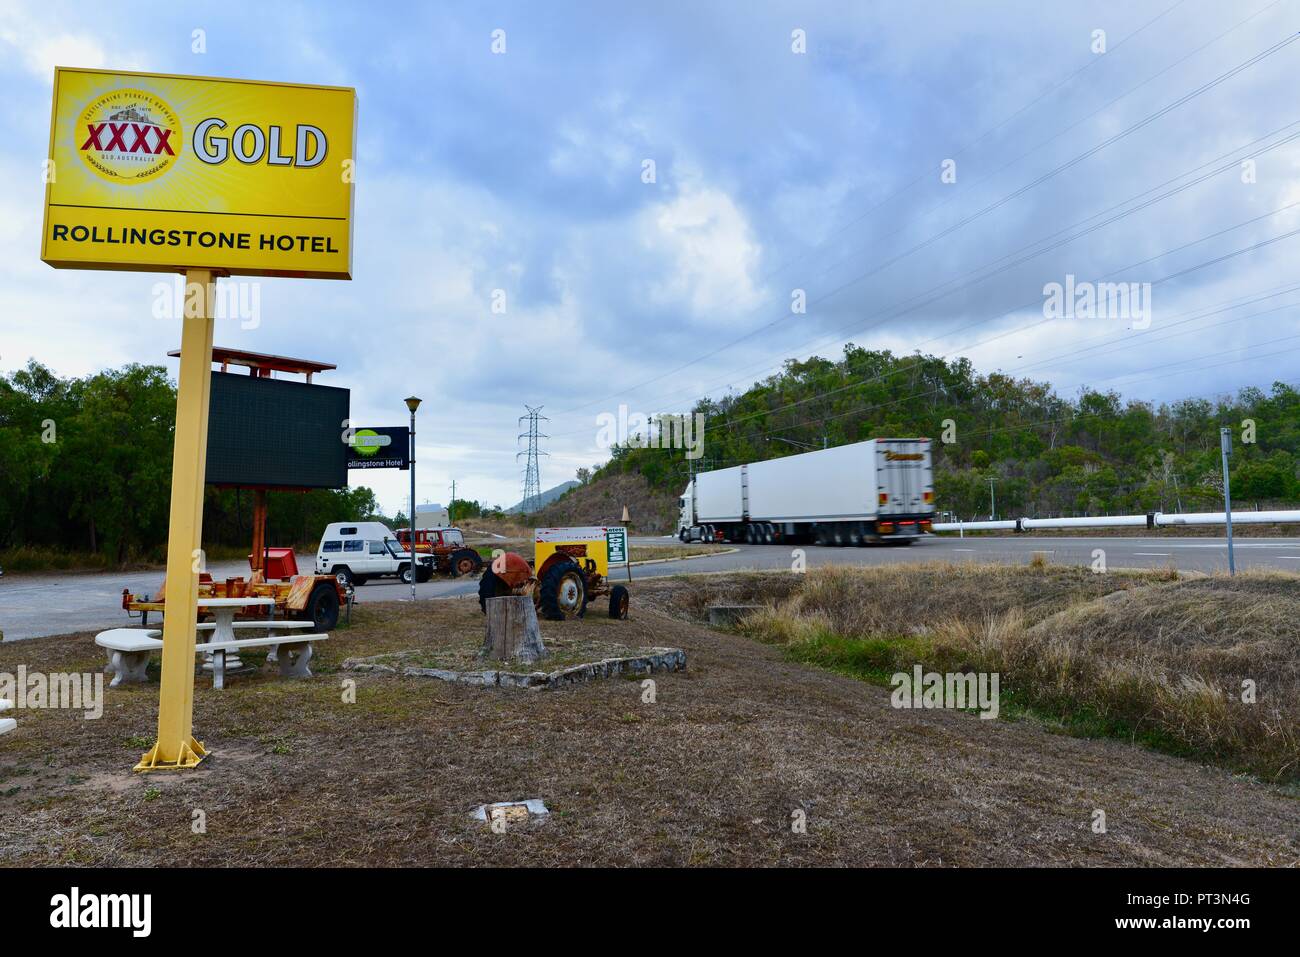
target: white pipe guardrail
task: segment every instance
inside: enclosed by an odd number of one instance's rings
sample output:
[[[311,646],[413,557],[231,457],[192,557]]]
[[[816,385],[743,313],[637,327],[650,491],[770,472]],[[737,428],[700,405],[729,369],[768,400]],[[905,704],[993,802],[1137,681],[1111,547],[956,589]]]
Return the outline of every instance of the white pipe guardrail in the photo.
[[[1018,532],[1039,528],[1135,527],[1155,528],[1183,526],[1219,525],[1226,524],[1227,517],[1225,512],[1170,514],[1153,512],[1139,515],[1044,519],[1025,518],[993,521],[933,523],[932,531],[973,531],[1012,530]],[[1261,524],[1300,523],[1300,510],[1275,510],[1271,511],[1232,511],[1233,524]]]

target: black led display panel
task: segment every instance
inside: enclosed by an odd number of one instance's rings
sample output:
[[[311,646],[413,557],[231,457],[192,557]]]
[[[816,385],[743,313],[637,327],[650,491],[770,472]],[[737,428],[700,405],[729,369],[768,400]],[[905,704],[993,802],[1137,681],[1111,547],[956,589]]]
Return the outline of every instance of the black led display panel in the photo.
[[[230,373],[212,373],[206,469],[207,484],[235,486],[263,486],[273,488],[341,488],[347,485],[348,448],[343,440],[350,407],[350,392],[345,389]]]

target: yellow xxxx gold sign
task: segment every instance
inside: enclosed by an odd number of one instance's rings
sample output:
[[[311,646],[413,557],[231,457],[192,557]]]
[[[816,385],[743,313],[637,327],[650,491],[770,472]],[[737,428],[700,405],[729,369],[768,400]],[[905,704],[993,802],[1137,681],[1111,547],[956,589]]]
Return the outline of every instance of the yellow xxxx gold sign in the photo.
[[[356,96],[351,88],[68,68],[55,70],[49,160],[41,257],[55,267],[168,271],[187,268],[210,268],[238,274],[351,279],[353,197]]]

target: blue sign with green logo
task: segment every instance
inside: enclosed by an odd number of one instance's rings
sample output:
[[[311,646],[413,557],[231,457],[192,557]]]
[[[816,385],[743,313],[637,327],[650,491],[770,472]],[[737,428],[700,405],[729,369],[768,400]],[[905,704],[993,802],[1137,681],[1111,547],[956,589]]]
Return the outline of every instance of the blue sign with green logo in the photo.
[[[406,470],[410,467],[409,431],[407,427],[370,427],[353,429],[345,438],[348,446],[348,469],[360,469],[392,468]]]

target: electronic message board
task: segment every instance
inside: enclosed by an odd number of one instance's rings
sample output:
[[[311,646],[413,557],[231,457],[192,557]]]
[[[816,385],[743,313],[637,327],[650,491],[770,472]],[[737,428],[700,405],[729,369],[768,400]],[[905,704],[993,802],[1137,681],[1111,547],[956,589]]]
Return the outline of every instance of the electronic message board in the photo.
[[[347,486],[348,448],[344,440],[351,396],[346,389],[232,373],[212,372],[206,466],[206,483],[215,485],[278,488],[341,488]]]

